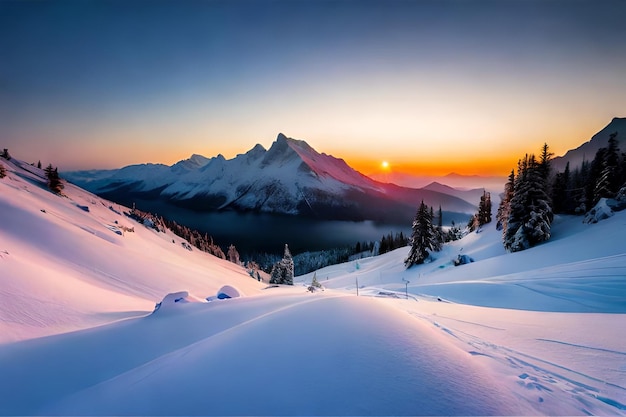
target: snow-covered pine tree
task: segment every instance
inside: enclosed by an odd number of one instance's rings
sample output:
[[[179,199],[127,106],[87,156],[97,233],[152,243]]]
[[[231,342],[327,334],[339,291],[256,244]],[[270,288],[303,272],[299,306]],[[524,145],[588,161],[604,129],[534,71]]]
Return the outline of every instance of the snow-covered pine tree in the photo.
[[[523,250],[549,239],[551,234],[550,230],[553,214],[546,188],[546,184],[539,164],[536,160],[534,155],[527,156],[518,163],[518,174],[515,180],[514,194],[511,200],[509,217],[504,239],[504,247],[512,252]]]
[[[528,185],[527,183],[528,165],[529,158],[527,153],[524,158],[518,161],[518,169],[515,177],[513,194],[509,206],[509,215],[506,222],[507,223],[503,233],[503,244],[506,249],[512,251],[525,249],[529,246],[520,239],[524,236],[517,233],[521,228],[524,222],[525,212],[524,203]],[[513,248],[515,241],[515,250]]]
[[[496,229],[502,230],[502,237],[504,240],[504,234],[506,233],[507,225],[509,220],[509,216],[511,212],[511,200],[513,197],[513,192],[515,188],[515,171],[511,170],[508,181],[504,185],[504,194],[501,201],[496,214]]]
[[[293,285],[294,269],[294,264],[293,259],[290,252],[287,244],[285,244],[285,249],[283,258],[272,267],[270,281],[271,284],[278,284]]]
[[[432,222],[432,217],[428,206],[422,201],[417,211],[412,225],[411,248],[408,256],[405,261],[406,269],[416,264],[422,264],[429,256],[428,250],[434,251],[437,246],[435,231]]]
[[[284,267],[285,271],[284,275],[283,284],[289,285],[293,285],[294,271],[294,262],[292,256],[290,252],[287,244],[285,244],[284,255],[282,262],[284,263]]]
[[[316,274],[317,273],[314,273],[311,284],[308,288],[309,291],[314,292],[318,290],[323,288],[322,286],[317,279]]]
[[[588,176],[585,186],[585,195],[586,199],[585,204],[587,210],[591,209],[598,202],[601,197],[598,193],[602,187],[598,186],[600,178],[605,167],[605,163],[607,148],[600,148],[596,153],[594,158],[590,164]]]

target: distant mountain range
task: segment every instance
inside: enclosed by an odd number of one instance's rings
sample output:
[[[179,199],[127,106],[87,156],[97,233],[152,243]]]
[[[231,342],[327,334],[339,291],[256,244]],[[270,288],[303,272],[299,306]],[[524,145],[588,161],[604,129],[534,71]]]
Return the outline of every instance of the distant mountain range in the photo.
[[[347,165],[345,161],[323,153],[319,153],[305,142],[279,135],[268,151],[258,144],[246,153],[229,160],[220,155],[212,158],[196,155],[170,166],[159,164],[146,164],[129,166],[116,170],[100,170],[65,172],[62,176],[74,183],[105,198],[125,204],[131,204],[134,198],[159,200],[178,206],[200,211],[232,210],[236,211],[298,215],[331,220],[371,220],[383,222],[406,222],[413,218],[417,205],[423,200],[428,205],[450,212],[470,214],[476,212],[476,204],[434,188],[415,189],[377,181],[362,174]]]
[[[596,153],[600,148],[608,146],[608,139],[612,133],[618,133],[617,138],[621,152],[626,152],[626,118],[618,118],[616,117],[604,128],[596,134],[587,142],[575,149],[568,151],[565,155],[553,158],[552,163],[552,167],[558,172],[563,172],[568,161],[572,170],[580,166],[584,160],[591,161],[594,159]]]
[[[483,189],[496,194],[502,192],[507,179],[505,176],[492,176],[464,175],[456,173],[452,173],[442,176],[430,176],[419,175],[402,172],[391,172],[389,173],[378,173],[368,174],[369,177],[378,181],[393,183],[404,187],[413,188],[428,188],[430,184],[436,183],[444,185],[456,191],[461,191],[481,189],[481,195]]]

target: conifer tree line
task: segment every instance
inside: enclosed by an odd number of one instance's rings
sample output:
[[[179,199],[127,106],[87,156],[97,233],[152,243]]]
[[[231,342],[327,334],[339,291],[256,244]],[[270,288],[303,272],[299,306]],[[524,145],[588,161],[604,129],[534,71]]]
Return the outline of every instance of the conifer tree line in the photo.
[[[223,251],[218,245],[214,243],[213,238],[206,233],[203,235],[198,231],[159,216],[153,214],[149,212],[145,212],[133,207],[130,212],[124,212],[127,216],[136,220],[144,224],[147,219],[152,223],[152,228],[160,232],[164,232],[168,229],[178,236],[189,242],[189,244],[204,252],[209,253],[221,259],[227,259]],[[236,250],[234,247],[230,253],[234,258]]]
[[[568,163],[563,172],[556,173],[552,182],[552,197],[554,204],[554,212],[568,214],[584,214],[593,208],[601,198],[615,198],[621,188],[626,187],[626,149],[620,150],[617,131],[609,136],[607,147],[601,148],[597,151],[592,161],[584,160],[581,165],[572,171]]]
[[[526,249],[549,239],[551,235],[551,225],[555,213],[583,215],[590,210],[603,198],[615,198],[626,185],[626,153],[620,151],[617,132],[610,134],[607,147],[599,148],[592,161],[584,160],[581,165],[572,171],[568,162],[563,172],[552,173],[550,162],[553,155],[545,143],[538,158],[533,154],[526,156],[518,162],[517,173],[512,170],[505,185],[503,196],[496,217],[498,230],[502,230],[503,243],[506,249],[513,252]]]
[[[512,171],[505,186],[504,194],[497,212],[497,228],[501,230],[504,247],[511,252],[521,251],[549,239],[551,235],[551,224],[553,220],[552,202],[550,196],[549,186],[551,153],[547,144],[543,144],[539,160],[534,154],[526,155],[518,161],[517,174]]]
[[[403,232],[395,233],[395,235],[390,232],[389,234],[383,236],[380,242],[378,254],[383,254],[394,250],[401,247],[407,246],[409,240],[404,236]]]
[[[428,206],[422,201],[418,208],[412,224],[412,233],[409,241],[411,248],[405,262],[406,269],[411,267],[411,266],[424,263],[429,257],[431,252],[437,252],[441,250],[444,243],[461,239],[465,233],[453,220],[447,232],[443,230],[443,213],[440,205],[436,215],[433,208]],[[473,216],[472,219],[480,219],[485,222],[491,221],[491,203],[489,193],[484,193],[479,206],[479,213]],[[470,220],[470,224],[474,224],[474,220]],[[485,214],[488,209],[489,215]]]

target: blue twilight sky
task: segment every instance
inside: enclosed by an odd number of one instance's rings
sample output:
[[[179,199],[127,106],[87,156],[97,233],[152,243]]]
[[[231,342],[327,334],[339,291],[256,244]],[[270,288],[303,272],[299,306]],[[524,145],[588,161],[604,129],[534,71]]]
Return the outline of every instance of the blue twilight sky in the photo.
[[[279,132],[309,142],[316,150],[339,156],[364,173],[374,172],[385,158],[393,168],[420,173],[508,173],[522,154],[536,151],[546,141],[558,155],[583,143],[617,116],[626,116],[626,0],[380,1],[146,1],[0,1],[0,146],[22,159],[57,164],[61,170],[118,167],[132,163],[159,162],[170,164],[195,153],[231,158],[259,143],[268,148]]]

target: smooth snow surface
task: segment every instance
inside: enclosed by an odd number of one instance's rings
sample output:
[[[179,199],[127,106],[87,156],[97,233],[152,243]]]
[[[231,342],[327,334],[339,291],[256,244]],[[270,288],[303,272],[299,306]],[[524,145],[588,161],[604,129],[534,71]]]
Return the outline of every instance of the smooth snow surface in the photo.
[[[250,277],[243,268],[196,250],[185,250],[179,237],[147,228],[120,213],[128,210],[67,184],[64,198],[51,194],[42,184],[42,171],[24,164],[0,159],[9,173],[0,183],[0,415],[590,415],[626,415],[626,210],[590,226],[579,217],[556,217],[551,242],[516,254],[505,254],[493,224],[445,247],[432,262],[405,271],[403,264],[408,248],[315,271],[326,291],[311,293],[306,289],[314,274],[296,277],[294,287],[267,286]],[[453,261],[460,254],[471,256],[476,262],[454,268]],[[218,300],[216,295],[229,286],[241,297]]]

